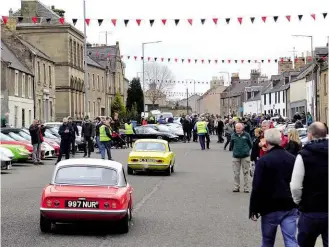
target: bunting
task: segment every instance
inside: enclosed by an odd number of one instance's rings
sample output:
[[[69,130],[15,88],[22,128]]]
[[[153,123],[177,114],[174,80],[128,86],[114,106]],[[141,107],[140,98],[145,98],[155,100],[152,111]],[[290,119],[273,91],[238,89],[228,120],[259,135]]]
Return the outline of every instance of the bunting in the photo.
[[[239,16],[235,18],[227,17],[219,18],[221,17],[207,18],[202,18],[198,19],[194,18],[184,19],[163,19],[159,20],[153,19],[122,19],[124,20],[116,19],[109,19],[109,23],[113,26],[118,26],[118,23],[122,23],[126,27],[130,26],[129,23],[134,22],[136,26],[148,25],[151,27],[158,23],[160,25],[165,26],[171,22],[176,26],[181,25],[185,23],[191,26],[193,26],[198,23],[202,25],[209,24],[217,25],[220,23],[225,23],[228,25],[232,23],[232,20],[236,20],[237,24],[243,25],[246,17]],[[270,23],[269,19],[273,17],[273,22],[276,23],[281,19],[282,22],[285,21],[288,23],[292,22],[293,20],[302,21],[307,17],[314,21],[316,21],[327,18],[327,12],[317,14],[316,13],[306,14],[299,14],[295,16],[290,15],[282,16],[285,18],[279,18],[281,17],[276,15],[272,16],[259,16],[257,17],[253,16],[249,17],[252,24],[256,23],[258,19],[258,22],[266,23]],[[13,17],[6,16],[2,16],[2,23],[7,24],[9,18],[15,18],[19,24],[25,19],[29,19],[34,23],[38,23],[42,20],[47,20],[47,22],[54,21],[58,21],[58,23],[63,24],[69,20],[62,17],[53,19],[46,17],[38,17],[34,16],[30,17],[17,16]],[[84,20],[88,26],[94,23],[98,24],[98,26],[103,26],[107,19],[99,18],[91,19],[93,18],[87,18]],[[71,21],[75,26],[80,19],[76,18],[72,18]],[[221,19],[226,21],[220,22]],[[198,20],[198,22],[194,22]],[[322,16],[322,18],[319,17]]]

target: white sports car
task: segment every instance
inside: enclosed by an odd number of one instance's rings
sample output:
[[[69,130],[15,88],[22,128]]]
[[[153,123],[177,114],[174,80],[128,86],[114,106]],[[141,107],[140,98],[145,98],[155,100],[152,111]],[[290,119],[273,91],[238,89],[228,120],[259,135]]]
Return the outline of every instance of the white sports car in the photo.
[[[1,166],[1,170],[7,170],[11,169],[12,165],[11,166],[11,161],[14,156],[14,154],[9,149],[2,147],[0,147],[0,156]]]

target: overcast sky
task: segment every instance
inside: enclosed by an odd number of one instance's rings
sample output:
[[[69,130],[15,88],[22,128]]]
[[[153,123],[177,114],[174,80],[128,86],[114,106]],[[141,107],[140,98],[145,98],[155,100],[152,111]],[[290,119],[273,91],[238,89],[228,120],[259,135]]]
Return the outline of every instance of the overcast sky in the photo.
[[[310,39],[304,38],[294,38],[290,35],[297,34],[314,35],[314,47],[326,45],[329,32],[329,15],[324,21],[322,13],[328,11],[329,7],[328,0],[231,0],[227,1],[211,0],[122,0],[118,1],[100,0],[86,0],[87,17],[92,19],[87,31],[88,41],[92,43],[105,43],[105,31],[111,32],[108,36],[108,44],[112,45],[119,40],[122,55],[131,55],[130,60],[125,59],[126,67],[126,76],[129,80],[142,70],[142,62],[133,60],[133,56],[142,56],[142,42],[162,40],[160,44],[147,45],[145,51],[145,57],[172,57],[172,63],[166,63],[173,72],[177,81],[189,80],[193,79],[197,81],[210,81],[213,76],[219,76],[219,71],[238,72],[241,78],[249,78],[250,70],[261,68],[262,73],[269,76],[277,73],[277,65],[273,63],[255,64],[233,64],[208,64],[208,59],[238,59],[272,59],[284,56],[292,57],[294,46],[298,56],[310,50]],[[80,19],[75,27],[83,31],[83,0],[40,0],[47,6],[55,5],[55,7],[66,10],[65,17],[69,22],[73,18]],[[8,11],[11,7],[14,11],[20,8],[20,0],[4,1],[0,0],[0,15],[8,15]],[[187,64],[187,58],[205,59],[205,63]],[[210,87],[202,84],[196,86],[196,92],[204,92]],[[184,64],[174,62],[174,58],[185,58]],[[110,19],[119,19],[116,28],[112,25]],[[151,28],[147,19],[156,19],[155,24]],[[104,19],[103,25],[99,27],[97,21],[100,17]],[[285,19],[286,14],[293,16],[290,23]],[[127,27],[124,26],[123,19],[131,19]],[[161,19],[169,19],[165,27],[161,24]],[[137,26],[135,19],[143,19],[140,27]],[[265,24],[261,20],[261,16],[269,16]],[[238,17],[244,17],[242,26],[237,21]],[[194,19],[192,27],[187,21],[188,17]],[[181,19],[179,25],[175,26],[173,19]],[[310,17],[311,13],[316,13],[316,22]],[[219,18],[217,27],[213,22],[212,18]],[[272,16],[279,16],[279,20],[275,24]],[[302,21],[297,20],[300,13],[304,15]],[[230,24],[226,25],[225,18],[231,18]],[[249,21],[252,16],[256,17],[254,24]],[[203,18],[207,19],[203,26],[199,21]],[[184,87],[180,86],[176,90],[184,92]],[[195,89],[191,86],[190,91]]]

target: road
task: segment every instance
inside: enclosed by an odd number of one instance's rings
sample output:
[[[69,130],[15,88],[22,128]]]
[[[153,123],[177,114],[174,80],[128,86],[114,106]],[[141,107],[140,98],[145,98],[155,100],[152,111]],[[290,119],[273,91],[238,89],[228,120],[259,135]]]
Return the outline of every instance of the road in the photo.
[[[254,247],[259,245],[261,239],[259,222],[255,223],[248,219],[249,194],[241,193],[232,193],[232,182],[231,153],[223,150],[223,146],[212,141],[211,150],[201,151],[196,143],[185,144],[175,143],[170,146],[177,154],[176,160],[177,164],[175,172],[172,176],[168,177],[160,175],[140,175],[128,176],[128,181],[133,185],[135,206],[133,223],[129,233],[125,235],[119,235],[112,233],[104,226],[76,225],[63,225],[57,226],[55,232],[51,234],[42,234],[39,230],[39,201],[42,188],[49,182],[54,166],[54,161],[47,161],[44,166],[34,166],[30,164],[15,166],[10,173],[1,175],[2,183],[1,219],[2,235],[2,246],[11,247],[45,247],[49,246],[60,247],[79,247],[83,246],[94,247],[163,247],[167,246],[176,247],[195,246],[206,247]],[[113,150],[113,157],[118,161],[125,164],[129,150]],[[281,234],[278,230],[277,246],[283,246]],[[99,157],[96,153],[93,157]]]

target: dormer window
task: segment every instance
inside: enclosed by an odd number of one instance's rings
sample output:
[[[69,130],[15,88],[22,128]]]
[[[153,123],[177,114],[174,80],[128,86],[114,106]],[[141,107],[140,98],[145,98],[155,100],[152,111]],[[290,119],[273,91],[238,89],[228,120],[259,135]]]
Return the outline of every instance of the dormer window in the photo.
[[[289,77],[285,77],[285,84],[288,84],[289,82]]]

